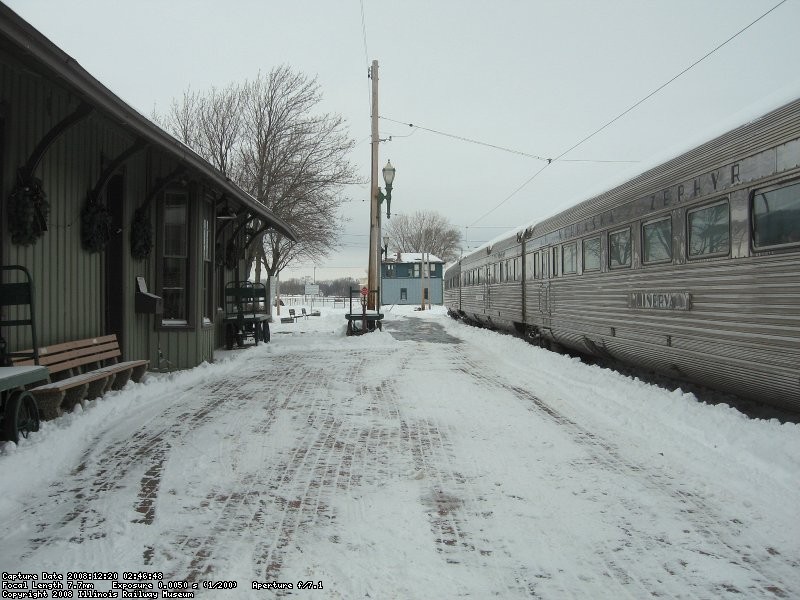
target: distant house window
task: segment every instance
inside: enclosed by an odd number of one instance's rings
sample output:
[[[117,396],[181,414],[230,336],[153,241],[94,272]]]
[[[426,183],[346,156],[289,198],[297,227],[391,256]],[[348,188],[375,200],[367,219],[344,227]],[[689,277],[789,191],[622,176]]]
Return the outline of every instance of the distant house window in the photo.
[[[601,242],[600,237],[595,237],[583,240],[582,248],[583,254],[583,271],[596,271],[600,270],[601,264]]]
[[[754,194],[752,203],[753,245],[758,248],[800,243],[800,182],[768,191],[759,190]]]
[[[395,264],[386,264],[386,277],[389,278],[395,278],[396,276]]]
[[[166,192],[162,205],[162,219],[161,238],[162,258],[162,286],[163,308],[162,323],[169,325],[187,325],[189,318],[189,299],[187,291],[189,287],[188,246],[188,196],[184,193],[172,193]]]
[[[400,299],[403,300],[407,300],[407,288],[401,288],[400,291]]]
[[[730,215],[728,203],[726,201],[690,211],[687,216],[688,238],[688,253],[690,258],[696,258],[725,255],[729,252],[730,244]]]
[[[630,228],[626,229],[609,233],[609,267],[613,269],[616,268],[631,267],[631,239]]]
[[[645,264],[671,261],[672,257],[672,222],[670,216],[659,220],[646,223],[642,225],[642,259]]]
[[[420,263],[414,263],[413,266],[413,270],[412,277],[415,278],[420,278],[421,276],[421,268]]]
[[[562,245],[562,272],[565,274],[572,274],[577,273],[577,242]]]

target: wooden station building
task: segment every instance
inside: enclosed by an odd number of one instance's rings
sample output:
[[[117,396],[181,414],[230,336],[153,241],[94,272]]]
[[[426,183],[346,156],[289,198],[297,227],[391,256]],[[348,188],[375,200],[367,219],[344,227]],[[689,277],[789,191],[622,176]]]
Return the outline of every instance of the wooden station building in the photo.
[[[31,273],[34,284],[34,312],[40,346],[107,334],[117,334],[124,358],[149,359],[151,368],[189,368],[214,359],[214,350],[223,346],[225,334],[221,310],[226,282],[246,279],[243,261],[244,247],[270,228],[294,240],[292,228],[228,179],[205,160],[120,99],[48,39],[4,5],[0,6],[0,265],[22,265]],[[9,352],[30,347],[32,341],[26,328],[7,327],[1,332]]]

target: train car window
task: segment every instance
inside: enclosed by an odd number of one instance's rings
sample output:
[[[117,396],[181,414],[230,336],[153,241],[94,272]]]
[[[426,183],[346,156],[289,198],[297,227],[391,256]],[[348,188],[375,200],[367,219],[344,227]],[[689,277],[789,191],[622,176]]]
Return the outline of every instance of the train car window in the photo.
[[[612,269],[631,267],[631,237],[630,228],[625,229],[609,233],[609,267]]]
[[[577,273],[577,242],[562,245],[562,274],[572,274]]]
[[[754,247],[759,249],[779,246],[800,244],[800,182],[794,184],[768,190],[755,190],[752,201],[752,213],[753,243]]]
[[[687,213],[688,243],[688,252],[689,258],[698,258],[725,255],[729,252],[730,244],[730,212],[727,200],[722,202],[692,210]]]
[[[535,267],[536,253],[530,253],[526,255],[525,262],[525,272],[524,274],[525,278],[529,280],[535,278]]]
[[[551,249],[551,277],[557,277],[559,272],[559,267],[558,252],[559,248],[556,246]]]
[[[601,241],[599,236],[583,240],[582,246],[583,258],[583,271],[599,271],[601,266]]]
[[[672,225],[671,216],[657,220],[648,222],[642,225],[642,259],[645,264],[668,262],[672,260]]]

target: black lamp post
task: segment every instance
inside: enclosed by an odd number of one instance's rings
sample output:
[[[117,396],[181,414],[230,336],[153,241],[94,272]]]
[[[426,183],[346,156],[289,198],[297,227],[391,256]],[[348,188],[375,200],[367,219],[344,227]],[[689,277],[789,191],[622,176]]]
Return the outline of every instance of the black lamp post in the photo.
[[[387,260],[388,258],[388,252],[389,236],[383,236],[383,244],[384,246],[382,252],[384,256],[384,259]]]
[[[395,177],[396,169],[392,166],[389,160],[386,165],[382,170],[383,177],[385,182],[386,194],[384,194],[378,187],[378,203],[381,204],[385,198],[387,204],[387,219],[390,219],[390,209],[392,185]]]

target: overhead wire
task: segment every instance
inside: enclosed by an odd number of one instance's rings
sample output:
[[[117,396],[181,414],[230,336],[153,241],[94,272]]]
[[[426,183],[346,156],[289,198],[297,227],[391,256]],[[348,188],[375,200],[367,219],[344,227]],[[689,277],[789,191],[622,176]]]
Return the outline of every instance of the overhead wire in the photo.
[[[370,67],[370,63],[367,43],[366,22],[364,6],[364,0],[360,0],[361,21],[362,31],[363,47],[364,51],[365,65],[367,69],[368,77],[369,79]],[[367,81],[368,91],[368,104],[370,115],[372,110],[371,87],[369,81]]]
[[[431,128],[413,124],[386,117],[380,116],[380,119],[398,124],[405,125],[414,129],[414,132],[421,130],[453,139],[494,149],[538,160],[544,162],[551,162],[558,159],[548,158],[522,151],[458,135],[445,132]],[[606,160],[584,159],[563,159],[564,162],[580,162],[603,163],[634,163],[639,161],[629,160]],[[394,135],[389,138],[396,137],[410,137]]]
[[[471,224],[471,226],[480,221],[499,208],[533,181],[554,161],[559,161],[567,154],[580,146],[633,110],[675,81],[726,45],[788,1],[782,0],[744,27],[718,45],[710,51],[638,101],[596,130],[545,164],[521,185],[499,203]]]

